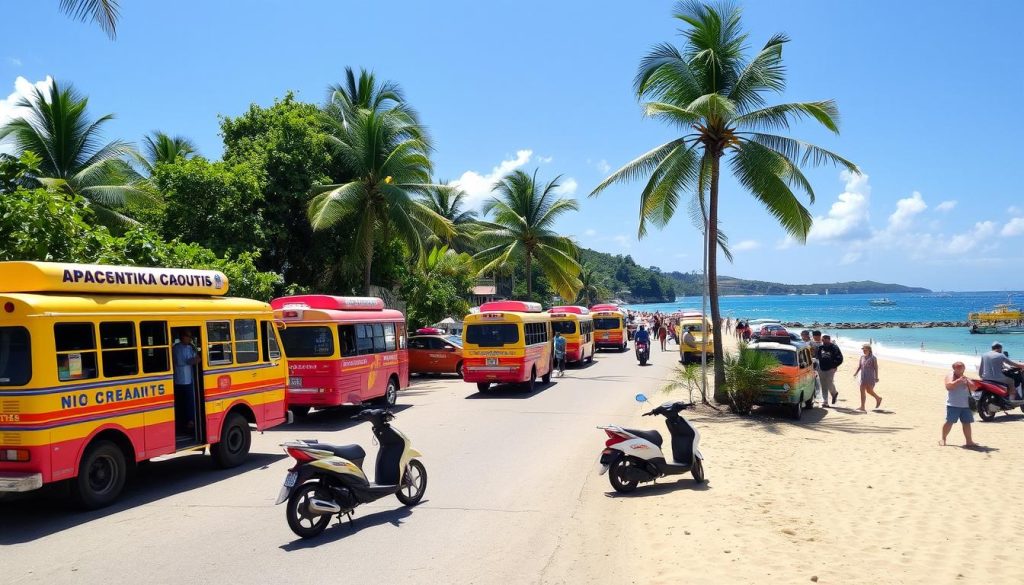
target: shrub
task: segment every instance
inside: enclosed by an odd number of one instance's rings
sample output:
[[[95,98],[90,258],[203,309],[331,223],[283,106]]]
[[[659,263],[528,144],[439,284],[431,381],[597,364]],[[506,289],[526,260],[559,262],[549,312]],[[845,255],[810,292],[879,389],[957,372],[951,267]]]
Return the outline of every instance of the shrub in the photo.
[[[772,355],[749,348],[746,344],[740,344],[738,353],[724,356],[723,361],[726,377],[726,389],[729,395],[731,407],[735,412],[741,415],[748,415],[757,400],[761,391],[772,385],[780,383],[778,371],[779,363]]]

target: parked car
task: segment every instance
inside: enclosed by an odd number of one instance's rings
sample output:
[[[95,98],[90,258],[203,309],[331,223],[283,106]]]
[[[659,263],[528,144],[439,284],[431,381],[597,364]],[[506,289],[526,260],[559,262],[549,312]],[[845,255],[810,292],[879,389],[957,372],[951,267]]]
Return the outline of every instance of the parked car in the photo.
[[[463,361],[462,344],[461,337],[447,335],[432,334],[430,335],[414,335],[409,338],[408,347],[411,374],[440,374],[453,373],[460,377],[462,376]]]
[[[712,329],[708,320],[702,318],[699,313],[695,316],[684,316],[679,324],[675,328],[676,337],[679,342],[680,354],[680,360],[682,364],[701,363],[702,345],[706,347],[708,361],[714,360],[714,342]],[[681,341],[687,330],[692,327],[696,343],[696,347],[688,347]]]
[[[762,405],[777,405],[788,406],[793,418],[800,419],[804,408],[812,409],[816,386],[816,379],[811,348],[808,344],[790,342],[787,333],[785,335],[751,342],[749,348],[761,352],[770,353],[779,363],[777,371],[781,377],[778,384],[767,387],[761,393],[756,403]]]

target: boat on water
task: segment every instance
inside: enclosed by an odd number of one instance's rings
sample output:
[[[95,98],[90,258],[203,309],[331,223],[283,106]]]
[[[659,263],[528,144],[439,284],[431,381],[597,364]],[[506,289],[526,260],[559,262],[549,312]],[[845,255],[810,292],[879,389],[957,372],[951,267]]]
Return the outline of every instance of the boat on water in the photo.
[[[971,334],[1024,334],[1024,311],[1012,304],[1012,298],[1006,303],[997,305],[988,311],[973,312],[968,314],[968,323]]]
[[[888,298],[884,297],[883,298],[873,299],[868,302],[872,306],[892,306],[897,304],[897,302]]]

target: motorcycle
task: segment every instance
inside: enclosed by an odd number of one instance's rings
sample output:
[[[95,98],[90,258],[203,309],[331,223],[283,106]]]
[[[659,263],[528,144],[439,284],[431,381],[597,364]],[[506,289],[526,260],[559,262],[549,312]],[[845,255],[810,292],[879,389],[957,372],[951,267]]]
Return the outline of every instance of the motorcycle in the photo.
[[[608,439],[601,454],[599,475],[608,474],[612,488],[621,493],[633,492],[640,482],[651,482],[663,476],[691,473],[698,484],[704,482],[703,456],[699,448],[700,435],[690,422],[680,415],[681,411],[691,408],[693,404],[680,401],[665,403],[643,414],[643,416],[664,415],[671,438],[673,462],[667,462],[661,448],[663,443],[662,435],[656,430],[639,430],[613,426],[598,427],[606,432]],[[647,402],[646,395],[640,394],[635,397],[638,402]]]
[[[972,397],[976,402],[976,409],[980,418],[985,422],[992,421],[998,412],[1012,410],[1019,407],[1024,413],[1024,399],[1017,398],[1018,393],[1016,388],[1008,389],[1004,384],[983,380],[977,380],[978,388],[972,392]],[[1006,377],[1013,379],[1017,386],[1024,385],[1024,374],[1020,368],[1006,368],[1002,371]]]
[[[301,538],[311,538],[323,532],[335,515],[340,519],[345,514],[351,523],[354,507],[394,494],[404,506],[414,506],[420,502],[425,492],[427,477],[424,465],[416,458],[423,456],[412,447],[409,439],[389,424],[395,415],[386,409],[366,409],[351,418],[371,422],[373,434],[380,446],[376,459],[374,483],[368,480],[362,468],[366,453],[359,444],[333,445],[312,440],[299,440],[284,443],[280,445],[297,463],[289,470],[275,505],[287,502],[286,511],[287,522],[292,531]]]
[[[650,343],[640,341],[635,343],[635,348],[636,356],[641,366],[646,365],[650,357]]]

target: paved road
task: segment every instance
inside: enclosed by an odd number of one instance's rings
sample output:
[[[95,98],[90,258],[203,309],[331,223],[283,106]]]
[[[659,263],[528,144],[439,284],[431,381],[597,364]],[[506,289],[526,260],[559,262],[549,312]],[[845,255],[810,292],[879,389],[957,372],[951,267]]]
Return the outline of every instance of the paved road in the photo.
[[[354,526],[334,524],[318,540],[298,541],[286,526],[283,506],[272,505],[290,461],[276,444],[294,437],[364,445],[371,468],[375,451],[368,426],[353,423],[346,412],[315,413],[304,421],[255,436],[250,464],[234,470],[214,471],[208,457],[192,454],[154,462],[142,469],[122,502],[104,511],[77,513],[52,497],[0,503],[0,572],[5,583],[53,582],[166,583],[317,583],[336,582],[423,583],[585,583],[596,577],[619,576],[613,582],[629,582],[628,559],[623,559],[621,538],[641,533],[629,498],[611,498],[606,478],[596,476],[596,459],[605,437],[594,426],[607,423],[654,425],[651,418],[641,420],[632,396],[641,390],[660,400],[657,389],[674,363],[674,353],[654,353],[655,364],[641,369],[631,353],[598,355],[593,365],[574,370],[530,395],[505,390],[483,395],[459,379],[419,379],[399,398],[400,412],[395,423],[423,454],[430,479],[424,501],[416,508],[405,509],[392,497],[358,508]],[[687,478],[660,489],[693,491],[694,483]]]

